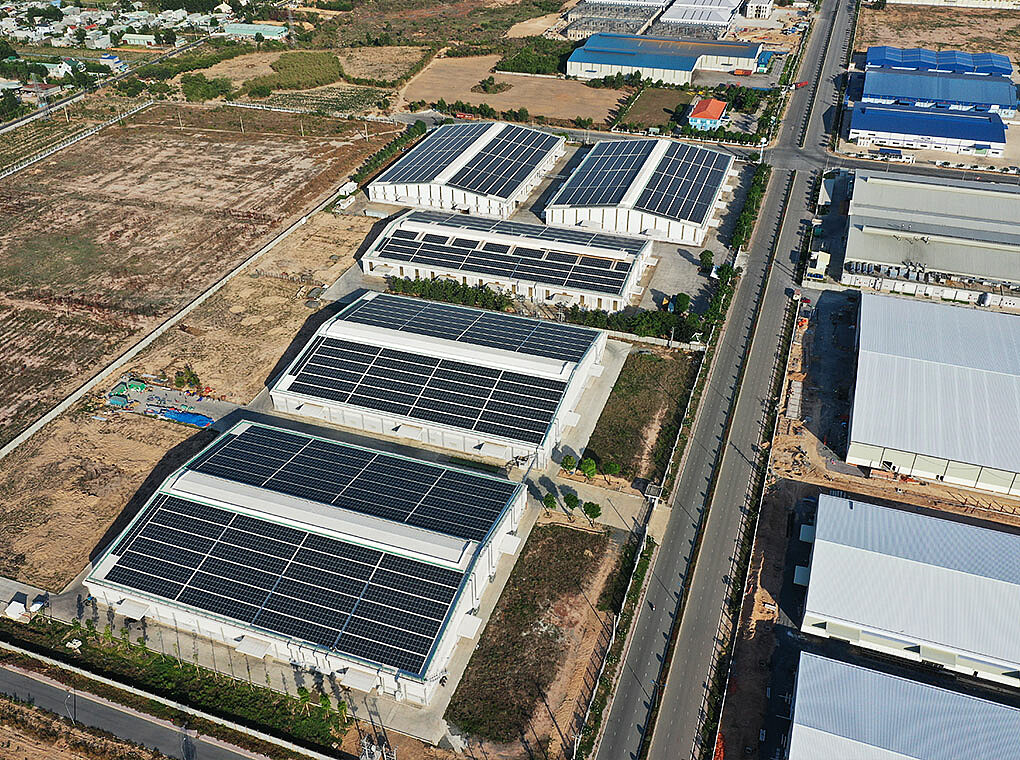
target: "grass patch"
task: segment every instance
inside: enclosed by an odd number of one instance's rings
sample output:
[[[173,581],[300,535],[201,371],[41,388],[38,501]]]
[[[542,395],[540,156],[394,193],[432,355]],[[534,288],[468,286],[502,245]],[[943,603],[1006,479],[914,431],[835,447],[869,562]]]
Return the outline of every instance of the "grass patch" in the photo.
[[[548,525],[534,528],[450,703],[445,718],[470,735],[499,742],[507,742],[525,736],[531,715],[555,676],[567,648],[561,631],[549,618],[551,609],[560,599],[580,593],[608,546],[608,535]]]
[[[270,64],[275,73],[255,78],[246,83],[246,88],[250,91],[254,88],[267,88],[271,90],[304,90],[334,83],[342,79],[343,73],[340,63],[335,54],[327,52],[308,52],[296,51],[281,54],[279,58]]]
[[[654,351],[643,349],[628,356],[589,441],[585,454],[601,462],[618,462],[624,476],[630,478],[641,477],[658,480],[666,466],[676,429],[668,423],[676,418],[688,394],[691,380],[691,362],[687,356],[677,351]]]

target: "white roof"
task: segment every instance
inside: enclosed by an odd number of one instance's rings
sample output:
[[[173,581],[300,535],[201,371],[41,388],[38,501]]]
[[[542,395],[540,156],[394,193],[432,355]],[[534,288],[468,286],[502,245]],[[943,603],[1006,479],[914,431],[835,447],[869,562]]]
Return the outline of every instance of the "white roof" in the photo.
[[[841,622],[911,642],[923,643],[973,657],[978,660],[1020,669],[1020,638],[1016,634],[1016,621],[1020,619],[1020,536],[902,510],[822,494],[819,503],[805,615]]]
[[[865,293],[861,297],[857,375],[850,435],[851,442],[869,444],[1012,472],[1020,471],[1020,316]]]
[[[797,676],[793,721],[788,760],[818,760],[825,757],[840,760],[977,760],[987,758],[1017,758],[1020,745],[1020,710],[992,702],[807,653],[801,653]]]

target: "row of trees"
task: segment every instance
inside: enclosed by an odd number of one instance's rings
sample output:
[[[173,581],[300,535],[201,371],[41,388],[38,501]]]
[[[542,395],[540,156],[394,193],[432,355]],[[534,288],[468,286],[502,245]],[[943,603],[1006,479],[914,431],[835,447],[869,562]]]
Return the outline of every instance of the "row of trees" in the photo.
[[[756,169],[742,209],[736,220],[730,246],[736,248],[746,247],[753,231],[771,172],[771,167],[767,164],[759,163]]]
[[[680,342],[689,342],[703,328],[698,315],[691,313],[682,313],[676,309],[672,312],[665,310],[628,310],[610,313],[604,310],[589,310],[573,304],[566,312],[566,318],[569,322],[597,328],[629,333],[644,337],[671,338]]]
[[[568,511],[572,512],[579,507],[592,525],[594,525],[594,521],[600,517],[602,513],[601,507],[597,502],[587,501],[582,504],[576,493],[569,491],[565,493],[563,498],[564,504]],[[549,510],[555,510],[558,506],[555,494],[548,492],[543,498],[543,506]]]
[[[418,279],[393,277],[388,279],[388,290],[393,293],[410,295],[436,301],[472,306],[501,311],[505,311],[511,305],[511,297],[504,293],[495,291],[486,286],[471,286],[446,279]]]
[[[399,151],[412,142],[426,133],[427,129],[426,124],[419,119],[410,128],[390,142],[372,156],[368,158],[358,171],[354,173],[353,180],[359,183],[369,176]]]

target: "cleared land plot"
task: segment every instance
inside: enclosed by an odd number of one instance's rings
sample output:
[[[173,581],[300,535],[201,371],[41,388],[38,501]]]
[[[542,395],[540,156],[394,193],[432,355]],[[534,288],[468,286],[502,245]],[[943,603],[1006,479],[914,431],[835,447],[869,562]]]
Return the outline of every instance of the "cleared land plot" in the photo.
[[[74,578],[104,535],[111,536],[131,517],[162,479],[210,440],[211,434],[171,423],[112,410],[98,397],[55,420],[0,464],[0,558],[0,574],[57,591]],[[127,368],[132,371],[157,375],[190,366],[213,392],[239,404],[252,400],[272,373],[292,357],[326,315],[305,307],[307,291],[315,284],[330,283],[353,263],[356,250],[371,229],[373,219],[322,213],[315,216],[193,312],[180,328],[162,335]],[[111,376],[100,388],[107,390],[117,379]]]
[[[956,49],[971,53],[998,52],[1007,55],[1015,62],[1020,62],[1020,17],[1015,10],[1006,10],[888,5],[880,11],[862,5],[854,48],[862,53],[868,46],[887,45],[905,48],[922,47],[933,49]]]
[[[578,81],[513,75],[491,72],[500,55],[463,58],[445,58],[435,60],[409,84],[404,93],[405,100],[412,101],[423,100],[430,103],[443,99],[450,103],[460,100],[475,105],[485,103],[500,111],[524,107],[533,115],[540,115],[556,119],[568,120],[578,117],[591,118],[598,124],[604,124],[622,96],[621,91],[590,88]],[[489,94],[472,92],[471,88],[489,76],[493,76],[496,82],[510,84],[511,88],[501,93]]]
[[[331,190],[388,138],[377,135],[367,142],[356,134],[364,125],[303,116],[306,138],[287,138],[301,129],[297,118],[285,114],[245,112],[245,134],[239,133],[237,109],[202,109],[158,107],[142,113],[142,123],[110,128],[6,180],[0,198],[0,318],[7,327],[0,348],[0,362],[17,371],[0,374],[0,444],[8,441],[110,359],[240,262],[316,199]],[[183,122],[207,122],[217,129],[175,129],[179,112]]]
[[[271,65],[282,55],[280,51],[260,52],[247,54],[219,62],[201,72],[209,78],[224,77],[230,80],[233,86],[237,87],[251,79],[262,76],[272,75],[274,71]]]
[[[397,80],[404,75],[428,53],[427,49],[413,46],[387,46],[385,47],[363,47],[347,48],[338,52],[338,57],[345,74],[349,77],[387,81]]]
[[[692,100],[694,96],[690,93],[664,88],[648,88],[642,92],[630,109],[625,120],[629,123],[651,125],[663,125],[672,120],[677,122],[681,121],[684,109]]]
[[[592,608],[616,565],[619,548],[605,533],[578,530],[552,525],[535,526],[485,629],[446,712],[446,718],[469,734],[485,741],[484,757],[526,757],[536,741],[545,750],[540,757],[560,757],[570,751],[568,732],[585,681],[590,682],[598,668],[592,657],[601,639],[607,638],[610,612]]]
[[[694,373],[692,361],[682,352],[641,347],[632,351],[627,359],[589,441],[585,454],[600,463],[615,462],[620,464],[622,475],[632,479],[654,479],[662,474],[676,435],[678,416],[686,403]]]
[[[0,731],[3,737],[0,741],[0,758],[7,760],[91,760],[101,758],[109,760],[156,760],[165,756],[161,753],[121,741],[112,736],[96,730],[73,725],[67,720],[40,709],[0,696]]]

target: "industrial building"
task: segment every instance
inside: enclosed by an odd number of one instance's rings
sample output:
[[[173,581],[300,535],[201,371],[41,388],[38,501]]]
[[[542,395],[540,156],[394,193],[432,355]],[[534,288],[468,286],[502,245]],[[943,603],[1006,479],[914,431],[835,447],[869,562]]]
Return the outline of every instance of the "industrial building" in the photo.
[[[1020,418],[1020,316],[926,302],[862,292],[857,333],[857,368],[848,441],[848,463],[913,477],[1020,497],[1020,425],[1015,424]]]
[[[116,541],[102,553],[84,582],[90,594],[128,619],[146,619],[204,636],[255,658],[267,657],[336,676],[340,685],[366,692],[374,690],[413,704],[427,704],[437,688],[458,640],[477,636],[482,622],[474,613],[503,553],[515,554],[520,540],[513,534],[525,507],[525,487],[506,479],[342,443],[327,437],[242,421],[165,480]]]
[[[857,170],[853,185],[842,283],[847,285],[942,299],[1020,308],[1020,232],[1015,224],[1020,217],[1020,186],[908,174]]]
[[[886,46],[870,46],[866,52],[866,67],[934,71],[953,73],[992,74],[1010,77],[1013,71],[1012,64],[1008,56],[995,53],[987,53],[973,54],[955,50],[945,50],[937,51],[921,48],[912,48],[908,49]]]
[[[710,227],[717,226],[716,211],[725,206],[721,195],[732,187],[727,182],[735,174],[732,156],[689,144],[661,139],[600,141],[592,147],[554,196],[546,208],[546,220],[549,224],[565,226],[593,226],[610,232],[645,235],[695,245],[702,244]]]
[[[755,70],[763,47],[761,43],[750,43],[677,39],[623,34],[598,34],[590,37],[584,45],[573,52],[568,59],[566,74],[581,79],[598,79],[619,73],[625,75],[639,72],[644,78],[671,84],[690,84],[696,70],[728,71],[739,70]]]
[[[576,305],[616,312],[635,300],[643,291],[639,284],[645,271],[654,264],[650,241],[642,238],[604,234],[592,229],[568,229],[427,211],[410,211],[391,222],[362,257],[361,266],[366,274],[379,277],[444,278],[470,285],[485,285],[537,303],[558,306]]]
[[[867,68],[865,74],[861,100],[866,103],[912,105],[921,107],[958,110],[996,111],[1002,118],[1011,118],[1017,113],[1017,95],[1016,86],[1009,77],[996,74],[978,74],[956,73],[928,70],[905,70],[889,68]]]
[[[370,292],[320,327],[305,349],[269,390],[275,410],[454,451],[545,468],[564,432],[580,420],[574,409],[590,379],[600,374],[607,336],[601,331],[496,312]]]
[[[369,185],[368,194],[371,201],[403,205],[438,208],[508,218],[565,153],[564,138],[529,128],[501,122],[474,122],[443,125],[432,132],[410,151],[383,172]]]
[[[807,633],[839,639],[892,656],[930,664],[1015,687],[1020,686],[1020,642],[1013,623],[1020,615],[1020,535],[916,513],[912,508],[890,508],[823,494],[819,496],[802,630]]]
[[[848,139],[862,147],[874,145],[913,149],[934,150],[961,155],[976,155],[992,157],[1003,157],[1006,146],[1006,126],[997,112],[946,110],[904,105],[879,105],[860,102],[855,104],[851,113]]]
[[[629,3],[609,3],[586,0],[569,9],[564,15],[569,24],[562,33],[570,40],[583,40],[599,33],[641,34],[646,31],[654,18],[660,11],[660,6]]]
[[[265,41],[280,41],[286,38],[289,32],[288,27],[284,25],[266,24],[228,23],[223,28],[224,35],[231,39],[253,40],[260,35]]]
[[[652,33],[666,37],[687,37],[709,39],[718,39],[728,30],[743,0],[675,0],[658,18]]]
[[[1020,734],[1020,709],[802,651],[797,671],[787,760],[977,760],[981,758],[1015,758]]]

